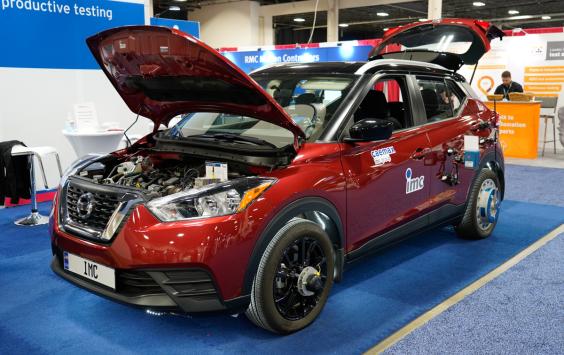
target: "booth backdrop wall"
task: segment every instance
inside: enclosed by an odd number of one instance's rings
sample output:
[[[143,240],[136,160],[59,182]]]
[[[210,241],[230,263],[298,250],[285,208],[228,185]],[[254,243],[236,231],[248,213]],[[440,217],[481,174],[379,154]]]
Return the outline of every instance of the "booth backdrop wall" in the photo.
[[[29,146],[52,145],[58,150],[64,168],[77,158],[73,149],[62,133],[68,116],[72,113],[74,103],[91,102],[95,104],[99,122],[118,122],[122,128],[126,128],[135,120],[135,114],[129,110],[94,60],[85,42],[86,38],[105,29],[126,25],[145,24],[146,5],[143,0],[122,0],[118,1],[100,0],[44,0],[0,0],[0,42],[3,48],[0,57],[0,141],[19,139]],[[157,19],[158,25],[177,26],[195,35],[199,33],[199,26],[193,22]],[[150,121],[141,117],[129,134],[145,135],[150,131]],[[58,185],[58,175],[54,161],[48,160],[46,167],[50,188]]]
[[[504,37],[502,41],[496,40],[492,41],[492,49],[481,60],[477,68],[472,86],[479,95],[485,100],[487,94],[493,94],[495,89],[501,82],[501,74],[505,69],[511,72],[513,80],[521,84],[526,92],[531,92],[538,96],[558,96],[558,107],[564,106],[564,28],[534,29],[525,30],[526,32],[518,31]],[[473,66],[466,66],[461,69],[461,73],[469,80],[472,74]],[[544,124],[541,120],[539,128],[539,149],[544,135]],[[557,137],[557,149],[564,154],[562,145]],[[549,123],[548,137],[552,138],[552,127]],[[552,151],[552,143],[547,143],[547,152]],[[555,122],[558,124],[558,117]]]

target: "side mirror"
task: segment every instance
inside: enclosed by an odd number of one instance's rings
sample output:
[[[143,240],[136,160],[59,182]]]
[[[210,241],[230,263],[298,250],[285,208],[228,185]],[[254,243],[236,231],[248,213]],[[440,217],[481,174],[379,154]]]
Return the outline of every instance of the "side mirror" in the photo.
[[[390,138],[393,132],[393,123],[390,121],[382,119],[377,119],[367,118],[361,120],[357,122],[351,127],[349,131],[350,137],[345,139],[345,141],[350,142],[357,142],[374,141],[385,140]]]

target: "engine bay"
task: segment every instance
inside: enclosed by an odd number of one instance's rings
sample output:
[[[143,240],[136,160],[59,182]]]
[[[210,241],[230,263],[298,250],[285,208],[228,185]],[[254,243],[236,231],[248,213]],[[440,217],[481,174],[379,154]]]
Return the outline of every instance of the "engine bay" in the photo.
[[[155,197],[165,196],[190,189],[218,183],[247,175],[243,172],[241,168],[237,170],[230,166],[230,172],[227,171],[227,163],[221,162],[212,162],[199,159],[190,158],[182,154],[141,154],[120,158],[110,155],[98,159],[79,170],[76,175],[95,183],[103,185],[120,186],[142,190],[146,194]]]

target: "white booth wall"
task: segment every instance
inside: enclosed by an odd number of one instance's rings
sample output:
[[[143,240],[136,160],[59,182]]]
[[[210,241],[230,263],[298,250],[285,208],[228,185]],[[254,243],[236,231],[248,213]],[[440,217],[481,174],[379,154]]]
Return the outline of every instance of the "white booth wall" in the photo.
[[[53,146],[58,150],[64,168],[77,158],[73,149],[62,133],[68,115],[72,113],[74,104],[82,102],[94,102],[100,122],[111,121],[118,122],[122,128],[126,128],[133,123],[136,116],[129,109],[101,70],[41,69],[19,68],[0,68],[0,95],[3,99],[0,108],[0,141],[19,140],[30,146]],[[45,168],[47,172],[50,187],[57,186],[58,180],[55,162],[48,157]],[[150,120],[140,118],[138,123],[130,130],[130,134],[148,134]]]

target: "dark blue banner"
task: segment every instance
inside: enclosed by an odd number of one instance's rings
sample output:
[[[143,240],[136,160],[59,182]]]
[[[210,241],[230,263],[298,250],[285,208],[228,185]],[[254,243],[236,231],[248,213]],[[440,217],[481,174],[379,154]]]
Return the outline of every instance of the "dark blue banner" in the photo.
[[[86,38],[103,30],[124,25],[139,25],[144,23],[144,5],[140,3],[131,3],[119,1],[94,0],[0,0],[0,43],[2,47],[0,58],[0,67],[39,68],[78,69],[99,69],[85,42]]]
[[[346,43],[336,47],[323,47],[317,48],[273,50],[236,52],[224,52],[222,54],[233,62],[247,73],[266,65],[277,63],[296,62],[304,63],[313,62],[346,61],[366,61],[369,53],[372,48],[371,46],[354,46]]]

